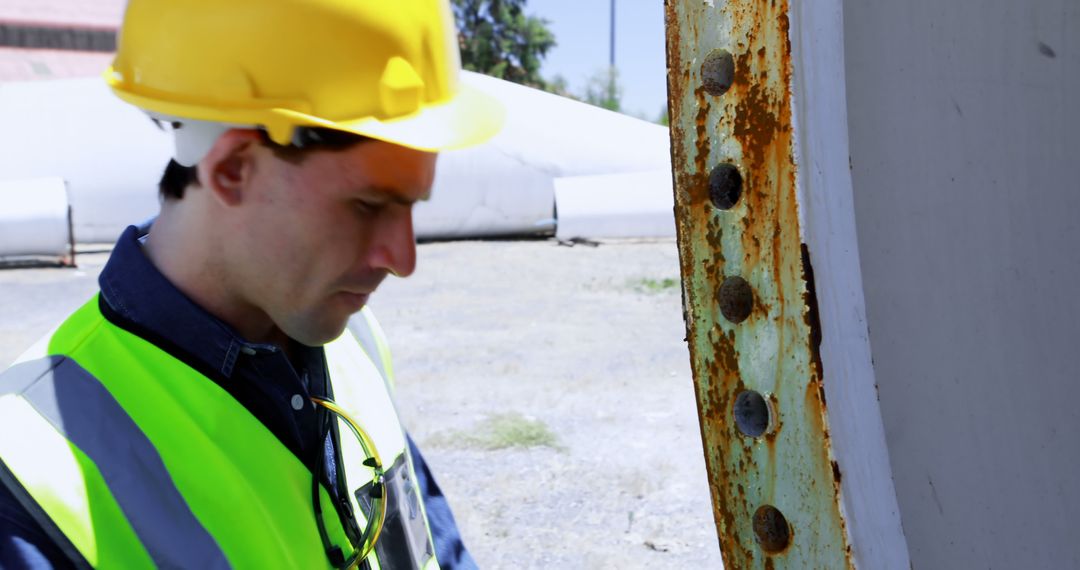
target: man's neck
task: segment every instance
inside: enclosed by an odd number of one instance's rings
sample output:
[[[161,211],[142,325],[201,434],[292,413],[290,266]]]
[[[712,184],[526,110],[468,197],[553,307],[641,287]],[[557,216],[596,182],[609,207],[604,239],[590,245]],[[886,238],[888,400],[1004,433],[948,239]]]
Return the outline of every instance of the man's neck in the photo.
[[[233,285],[227,262],[223,257],[221,242],[211,226],[188,205],[177,202],[163,204],[162,213],[153,224],[142,249],[151,262],[170,282],[199,306],[234,329],[247,341],[275,345],[291,353],[290,339],[277,327],[266,313],[248,301]]]

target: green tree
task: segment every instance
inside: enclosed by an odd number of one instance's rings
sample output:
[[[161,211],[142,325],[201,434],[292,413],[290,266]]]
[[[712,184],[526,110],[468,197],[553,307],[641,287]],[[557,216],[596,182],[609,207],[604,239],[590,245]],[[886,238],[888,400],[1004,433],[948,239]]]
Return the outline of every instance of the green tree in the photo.
[[[560,74],[556,74],[548,80],[545,83],[544,89],[551,93],[565,97],[575,99],[579,98],[571,92],[568,82],[564,76]]]
[[[585,102],[613,111],[621,112],[622,87],[619,82],[617,67],[608,67],[594,73],[587,81],[583,98]]]
[[[669,113],[667,103],[665,103],[655,122],[661,125],[666,126],[670,126]]]
[[[459,27],[458,37],[463,68],[536,88],[543,88],[547,85],[539,73],[540,63],[549,50],[556,45],[554,36],[547,27],[548,21],[524,14],[525,0],[453,0],[452,4],[455,17]]]

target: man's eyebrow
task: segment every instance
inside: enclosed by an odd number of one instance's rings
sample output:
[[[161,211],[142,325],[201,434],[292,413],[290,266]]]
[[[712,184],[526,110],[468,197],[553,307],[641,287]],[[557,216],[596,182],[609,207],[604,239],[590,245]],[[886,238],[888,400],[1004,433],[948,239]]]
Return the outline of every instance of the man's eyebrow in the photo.
[[[423,202],[429,200],[431,195],[431,190],[430,188],[422,195],[414,199],[402,196],[397,189],[389,187],[373,185],[366,188],[367,191],[377,193],[383,197],[387,202],[391,202],[402,205],[412,205],[418,202]]]

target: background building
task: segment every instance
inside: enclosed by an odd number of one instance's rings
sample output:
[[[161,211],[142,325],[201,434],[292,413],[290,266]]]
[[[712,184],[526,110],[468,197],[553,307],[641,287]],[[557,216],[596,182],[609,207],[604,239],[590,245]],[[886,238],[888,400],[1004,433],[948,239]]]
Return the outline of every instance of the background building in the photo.
[[[91,2],[72,0],[5,0],[0,6],[0,81],[54,79],[91,76],[101,72],[108,64],[116,44],[117,28],[122,16],[125,0],[98,0]]]

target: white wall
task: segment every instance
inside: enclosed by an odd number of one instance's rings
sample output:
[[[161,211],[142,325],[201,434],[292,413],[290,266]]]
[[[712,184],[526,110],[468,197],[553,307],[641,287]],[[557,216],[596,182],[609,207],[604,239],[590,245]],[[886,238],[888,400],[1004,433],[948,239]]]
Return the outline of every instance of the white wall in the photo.
[[[1080,510],[1080,443],[1080,371],[1075,357],[1080,336],[1080,180],[1075,172],[1080,156],[1080,3],[1073,0],[913,0],[844,3],[848,122],[858,239],[876,381],[902,520],[913,568],[1080,568],[1075,516]]]

